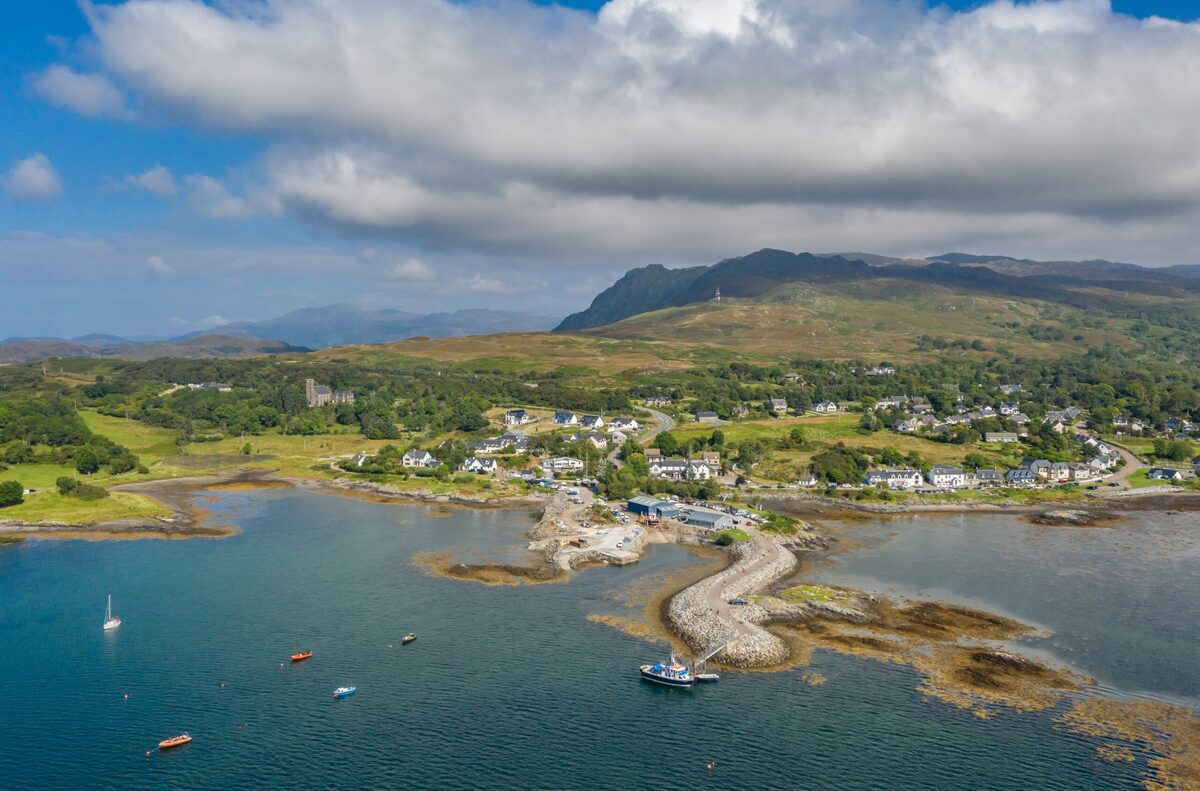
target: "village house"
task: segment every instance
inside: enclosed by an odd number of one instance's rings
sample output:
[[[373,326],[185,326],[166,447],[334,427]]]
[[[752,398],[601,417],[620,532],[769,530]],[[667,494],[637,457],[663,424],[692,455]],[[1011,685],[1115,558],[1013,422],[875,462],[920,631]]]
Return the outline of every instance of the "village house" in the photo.
[[[1070,480],[1079,482],[1090,481],[1099,477],[1098,471],[1087,464],[1082,464],[1076,463],[1070,465]]]
[[[750,415],[749,408],[743,404],[738,404],[733,407],[731,411],[732,416],[736,418],[745,418]]]
[[[1018,402],[1001,402],[998,407],[998,410],[1001,415],[1007,416],[1015,414],[1020,411],[1020,406]]]
[[[925,397],[915,397],[912,401],[909,407],[910,413],[917,415],[923,415],[932,412],[933,408],[931,402]]]
[[[333,391],[326,385],[317,385],[314,379],[305,379],[305,391],[307,403],[310,408],[325,406],[331,404],[352,404],[356,401],[353,392],[346,390]]]
[[[664,396],[652,396],[644,399],[644,403],[648,406],[655,407],[666,407],[671,406],[673,402],[671,398]]]
[[[553,422],[558,425],[569,426],[579,425],[580,417],[578,413],[567,411],[555,411],[553,418]]]
[[[789,383],[802,385],[805,383],[803,377],[799,373],[791,372],[784,375],[784,380]]]
[[[816,476],[810,472],[802,474],[796,479],[796,485],[800,487],[809,488],[814,487],[818,485],[818,480]]]
[[[545,474],[553,474],[571,472],[580,472],[584,470],[585,466],[583,461],[572,457],[554,457],[543,461],[540,466]]]
[[[1000,392],[1005,395],[1011,395],[1024,391],[1023,385],[1019,384],[1001,384],[999,387]]]
[[[1048,481],[1059,483],[1071,480],[1071,465],[1066,462],[1053,462],[1048,469],[1047,475]]]
[[[907,395],[896,395],[894,396],[886,396],[878,400],[876,403],[877,408],[883,408],[887,409],[894,408],[902,408],[911,401]]]
[[[637,420],[632,418],[622,418],[618,417],[611,420],[608,425],[610,431],[616,431],[618,430],[627,432],[632,431],[636,431],[640,428]]]
[[[897,469],[895,470],[883,470],[867,472],[866,481],[866,486],[875,486],[882,485],[890,489],[899,488],[914,488],[920,486],[922,482],[922,477],[920,471],[911,469]]]
[[[735,521],[731,516],[719,512],[695,509],[686,509],[680,514],[680,519],[690,525],[704,528],[714,531],[722,531],[734,527]]]
[[[778,415],[782,415],[787,413],[789,409],[786,399],[780,398],[772,398],[769,402],[768,407],[769,411],[773,412]]]
[[[960,468],[943,465],[933,465],[928,475],[928,482],[933,486],[940,488],[963,488],[967,486],[967,473]]]
[[[581,418],[580,423],[583,427],[595,430],[602,429],[605,425],[605,421],[600,415],[585,415]]]
[[[623,446],[629,438],[629,435],[619,430],[612,430],[609,436],[609,442],[615,446]]]
[[[876,366],[871,368],[866,371],[866,375],[871,377],[895,375],[896,369],[891,366],[884,366]]]
[[[662,458],[662,454],[660,448],[644,448],[644,454],[648,463]]]
[[[696,480],[701,481],[708,480],[713,473],[709,466],[702,461],[696,460],[689,461],[680,459],[661,459],[649,463],[649,474],[651,478],[674,480]]]
[[[527,424],[531,422],[533,418],[528,414],[526,410],[520,409],[507,410],[503,417],[503,424],[510,426],[518,426]]]
[[[694,420],[698,423],[714,423],[719,421],[719,414],[713,411],[702,411],[696,413]]]
[[[468,457],[460,467],[461,471],[479,474],[495,474],[498,468],[497,460],[493,458],[486,458]]]
[[[1010,444],[1019,442],[1020,438],[1015,432],[986,432],[984,436],[984,441],[990,443]]]
[[[467,448],[475,453],[492,454],[499,453],[506,447],[506,443],[499,437],[495,437],[477,441],[470,441],[465,443]]]
[[[609,441],[605,435],[594,432],[581,432],[572,434],[566,438],[567,442],[573,443],[588,442],[598,449],[603,449],[607,448]]]
[[[839,407],[837,403],[830,401],[816,403],[813,408],[814,411],[821,414],[831,414],[839,412]]]
[[[408,468],[428,468],[437,467],[439,463],[428,451],[420,450],[408,450],[402,457],[402,466]]]
[[[1009,486],[1021,488],[1026,488],[1034,486],[1037,483],[1038,477],[1034,472],[1028,469],[1014,469],[1008,471],[1005,476]]]
[[[989,469],[985,468],[976,470],[971,476],[970,482],[974,485],[980,487],[988,487],[999,486],[1003,484],[1004,479],[996,469]]]
[[[1178,481],[1183,479],[1183,472],[1178,469],[1158,467],[1148,469],[1146,474],[1147,478],[1154,480],[1173,481]]]

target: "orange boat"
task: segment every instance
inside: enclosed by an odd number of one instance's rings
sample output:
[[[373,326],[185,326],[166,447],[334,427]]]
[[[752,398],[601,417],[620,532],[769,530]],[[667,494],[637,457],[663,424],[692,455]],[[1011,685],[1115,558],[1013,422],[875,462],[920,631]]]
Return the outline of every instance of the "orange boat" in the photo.
[[[292,662],[298,662],[309,659],[313,656],[313,651],[305,651],[293,654],[292,654],[290,658]]]
[[[184,734],[166,739],[162,741],[158,744],[159,749],[167,749],[186,745],[192,741],[192,738],[189,734],[185,733]]]

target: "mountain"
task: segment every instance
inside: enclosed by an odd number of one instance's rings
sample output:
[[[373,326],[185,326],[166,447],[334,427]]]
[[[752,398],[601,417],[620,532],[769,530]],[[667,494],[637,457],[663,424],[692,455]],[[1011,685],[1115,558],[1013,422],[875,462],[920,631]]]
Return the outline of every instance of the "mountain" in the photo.
[[[265,339],[278,338],[311,348],[382,343],[420,336],[436,338],[511,332],[549,330],[558,320],[516,311],[481,309],[466,309],[448,313],[417,314],[396,310],[366,310],[347,304],[300,309],[272,319],[236,322],[217,327],[209,332]],[[199,334],[193,333],[174,340],[182,340]]]
[[[1109,261],[1041,262],[1008,257],[950,253],[914,262],[867,254],[871,262],[833,254],[817,255],[765,249],[743,257],[727,259],[712,266],[670,270],[656,264],[630,271],[596,297],[586,310],[567,316],[556,328],[557,332],[601,327],[646,312],[712,300],[719,289],[722,297],[756,298],[786,284],[859,283],[882,279],[900,281],[898,288],[944,286],[984,295],[1053,301],[1081,308],[1126,306],[1145,297],[1195,299],[1200,293],[1200,280],[1185,267],[1156,269]]]
[[[86,336],[82,339],[69,340],[48,338],[32,339],[10,339],[0,342],[0,364],[32,362],[56,357],[105,358],[143,360],[165,357],[204,359],[238,357],[307,352],[307,348],[269,339],[261,339],[210,333],[176,341],[152,342],[133,342],[113,336]]]

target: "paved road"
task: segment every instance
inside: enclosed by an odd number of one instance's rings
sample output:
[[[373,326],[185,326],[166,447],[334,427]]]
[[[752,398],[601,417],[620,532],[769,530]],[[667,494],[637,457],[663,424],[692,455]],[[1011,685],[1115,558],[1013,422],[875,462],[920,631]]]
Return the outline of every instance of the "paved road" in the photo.
[[[1080,424],[1075,427],[1079,432],[1104,442],[1114,448],[1123,459],[1125,463],[1123,467],[1106,478],[1105,481],[1118,483],[1121,487],[1128,487],[1127,479],[1135,472],[1141,469],[1145,466],[1131,451],[1113,441],[1105,440],[1089,431]]]
[[[638,441],[644,446],[650,444],[659,434],[674,428],[676,421],[670,416],[657,410],[645,408],[653,417],[655,421],[653,426],[641,432],[638,436]],[[618,458],[621,448],[616,446],[607,456],[607,460],[615,466],[619,468],[621,464]]]
[[[745,605],[731,605],[727,602],[733,595],[727,590],[733,583],[758,571],[778,557],[779,553],[784,553],[788,551],[777,542],[766,536],[756,528],[738,525],[750,535],[753,548],[749,561],[736,567],[738,571],[710,586],[706,595],[706,602],[709,609],[714,611],[727,627],[739,637],[751,633],[755,629],[734,618],[734,611]]]

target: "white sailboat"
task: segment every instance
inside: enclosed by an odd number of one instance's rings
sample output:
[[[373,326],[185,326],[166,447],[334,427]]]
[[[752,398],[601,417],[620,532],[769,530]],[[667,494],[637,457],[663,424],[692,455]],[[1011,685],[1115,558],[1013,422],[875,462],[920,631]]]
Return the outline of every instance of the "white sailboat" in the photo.
[[[111,594],[109,594],[105,620],[103,624],[103,630],[107,631],[119,627],[122,623],[120,618],[113,615],[112,610],[112,599]]]

